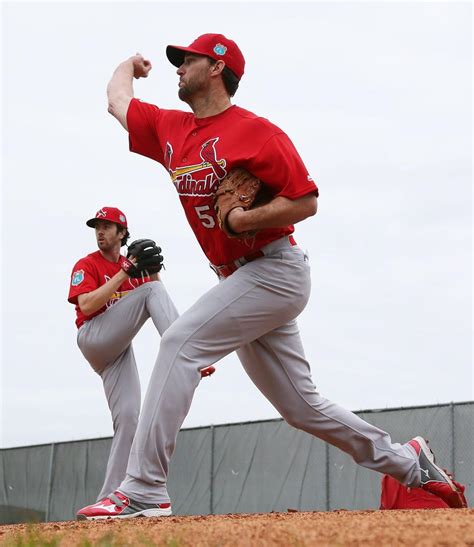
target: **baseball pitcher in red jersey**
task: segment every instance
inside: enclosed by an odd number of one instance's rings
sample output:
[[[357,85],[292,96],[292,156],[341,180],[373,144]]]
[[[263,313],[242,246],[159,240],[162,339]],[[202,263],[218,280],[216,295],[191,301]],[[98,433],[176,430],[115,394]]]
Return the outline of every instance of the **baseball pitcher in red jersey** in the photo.
[[[98,250],[79,260],[74,266],[71,277],[68,301],[76,306],[77,345],[94,370],[100,375],[112,417],[114,433],[103,486],[98,496],[99,501],[115,490],[124,479],[131,446],[138,421],[141,401],[140,383],[132,345],[132,341],[147,319],[151,317],[160,336],[177,317],[178,313],[159,276],[162,263],[161,249],[149,240],[139,240],[129,245],[129,254],[141,241],[145,243],[150,258],[145,270],[139,268],[140,255],[129,260],[119,252],[127,243],[129,236],[127,219],[124,213],[115,207],[102,207],[86,224],[95,230]],[[213,372],[213,367],[206,367],[201,375],[206,376]]]
[[[189,410],[204,363],[215,362],[235,350],[248,376],[287,422],[345,451],[359,464],[390,476],[409,486],[421,486],[441,497],[451,506],[460,507],[466,502],[448,475],[434,463],[433,455],[422,436],[403,444],[393,443],[389,435],[320,395],[312,381],[309,364],[305,358],[296,320],[308,301],[311,283],[309,259],[293,238],[294,225],[317,213],[318,188],[288,136],[271,122],[231,103],[244,73],[244,56],[235,42],[220,34],[204,34],[188,46],[167,46],[167,58],[177,69],[179,98],[190,106],[192,112],[163,109],[134,98],[133,78],[147,77],[152,67],[150,62],[138,54],[118,65],[108,86],[109,111],[129,133],[129,150],[155,160],[167,170],[175,187],[189,223],[204,253],[218,276],[219,282],[171,325],[163,337],[131,450],[126,477],[119,487],[100,504],[87,506],[78,512],[77,519],[125,518],[168,514],[170,500],[167,490],[168,465],[174,450],[177,433]],[[231,238],[220,228],[214,206],[214,197],[221,181],[235,168],[242,168],[261,180],[267,198],[259,206],[248,209],[236,207],[229,212],[226,222]]]

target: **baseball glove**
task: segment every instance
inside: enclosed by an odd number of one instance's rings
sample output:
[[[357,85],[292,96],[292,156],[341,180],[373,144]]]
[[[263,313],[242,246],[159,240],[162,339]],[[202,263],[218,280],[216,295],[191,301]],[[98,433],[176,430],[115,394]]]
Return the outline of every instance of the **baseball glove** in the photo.
[[[163,263],[163,257],[161,254],[161,248],[157,246],[155,242],[149,239],[140,239],[132,242],[128,247],[127,258],[123,257],[120,260],[120,265],[129,276],[133,278],[139,278],[143,275],[150,275],[158,272],[162,269]],[[133,258],[136,260],[135,265],[129,258]]]
[[[220,228],[231,238],[246,238],[254,235],[256,232],[250,232],[236,233],[231,230],[227,222],[229,213],[236,208],[241,207],[245,210],[250,209],[254,203],[258,193],[262,186],[261,180],[242,168],[237,168],[230,171],[221,181],[214,197],[214,207]]]

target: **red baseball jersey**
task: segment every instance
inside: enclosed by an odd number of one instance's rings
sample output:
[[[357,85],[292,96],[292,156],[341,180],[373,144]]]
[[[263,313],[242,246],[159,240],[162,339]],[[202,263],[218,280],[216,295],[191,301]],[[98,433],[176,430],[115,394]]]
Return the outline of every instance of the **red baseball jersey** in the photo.
[[[288,136],[271,122],[235,105],[217,115],[200,119],[193,114],[175,110],[165,110],[133,98],[130,104],[127,115],[130,150],[159,162],[166,168],[178,193],[188,221],[209,261],[215,265],[222,265],[253,252],[270,242],[292,233],[295,228],[291,225],[281,228],[260,230],[255,237],[240,240],[228,238],[218,225],[213,204],[213,198],[220,180],[233,168],[242,167],[260,179],[271,197],[283,196],[290,199],[296,199],[311,193],[318,195],[317,187]]]
[[[75,305],[76,315],[76,324],[78,328],[86,321],[102,313],[132,290],[146,282],[150,281],[149,276],[142,279],[134,279],[130,278],[124,282],[108,301],[105,306],[96,312],[88,316],[83,314],[78,304],[78,296],[92,291],[103,285],[121,270],[120,265],[109,261],[103,257],[99,250],[79,260],[74,267],[72,273],[68,301]]]

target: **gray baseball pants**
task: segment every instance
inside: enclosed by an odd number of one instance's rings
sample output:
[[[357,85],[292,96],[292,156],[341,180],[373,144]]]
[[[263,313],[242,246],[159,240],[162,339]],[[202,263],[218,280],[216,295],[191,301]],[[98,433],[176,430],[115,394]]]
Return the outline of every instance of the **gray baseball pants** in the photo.
[[[93,368],[102,378],[105,393],[112,416],[114,433],[103,486],[98,497],[99,500],[114,492],[125,477],[127,464],[140,413],[141,397],[140,382],[132,345],[132,341],[147,319],[151,317],[156,328],[161,336],[179,314],[161,281],[153,281],[140,286],[121,299],[103,313],[84,323],[78,331],[77,340],[80,349]]]
[[[313,384],[295,319],[306,305],[310,292],[310,270],[307,257],[299,247],[290,245],[287,237],[263,247],[265,256],[244,265],[205,294],[170,326],[163,336],[132,446],[125,479],[117,489],[134,500],[151,503],[170,502],[166,486],[169,461],[174,451],[177,434],[189,410],[195,390],[200,380],[199,370],[236,350],[247,374],[288,423],[313,435],[345,451],[359,464],[382,473],[387,473],[406,485],[417,486],[420,480],[420,471],[414,451],[407,446],[392,442],[389,434],[367,423],[352,413],[322,397]]]

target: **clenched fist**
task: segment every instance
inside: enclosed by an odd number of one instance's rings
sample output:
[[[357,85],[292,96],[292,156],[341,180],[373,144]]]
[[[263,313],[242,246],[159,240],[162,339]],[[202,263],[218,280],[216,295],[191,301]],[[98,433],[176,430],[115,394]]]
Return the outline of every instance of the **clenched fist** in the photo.
[[[140,53],[138,53],[131,57],[133,64],[134,73],[133,75],[136,79],[149,77],[147,76],[152,68],[151,62],[143,57]]]

